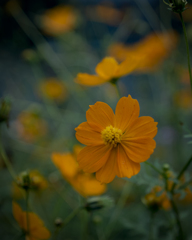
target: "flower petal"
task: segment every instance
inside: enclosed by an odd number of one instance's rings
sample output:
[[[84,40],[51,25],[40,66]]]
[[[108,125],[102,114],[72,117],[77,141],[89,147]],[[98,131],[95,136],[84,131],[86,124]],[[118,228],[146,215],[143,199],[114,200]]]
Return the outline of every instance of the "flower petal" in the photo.
[[[97,180],[98,180],[102,183],[108,183],[112,181],[115,177],[117,170],[117,149],[115,148],[113,148],[110,153],[110,155],[107,160],[105,164],[100,170],[96,172],[96,176]]]
[[[146,137],[134,137],[136,138],[131,138],[124,140],[121,141],[121,143],[126,153],[130,160],[137,163],[143,162],[147,160],[153,152],[155,147],[156,147],[156,142],[152,138]]]
[[[76,133],[76,137],[78,141],[85,145],[99,145],[104,143],[102,138],[101,137],[101,133],[99,132],[94,131],[89,125],[87,122],[82,122],[76,129],[75,127]]]
[[[129,127],[123,136],[123,140],[124,139],[132,137],[141,137],[139,136],[145,137],[149,137],[154,138],[157,133],[157,129],[156,125],[159,123],[155,122],[154,123],[154,119],[150,117],[144,116],[145,117],[140,117],[133,122]]]
[[[139,64],[141,60],[141,59],[137,57],[138,58],[134,57],[136,58],[128,56],[125,61],[124,61],[120,64],[116,73],[115,76],[118,77],[124,76],[134,71]]]
[[[123,147],[119,144],[117,148],[117,176],[120,177],[126,177],[130,178],[134,175],[138,174],[138,173],[140,170],[140,164],[134,162],[129,159]]]
[[[16,220],[21,228],[23,229],[24,227],[23,216],[23,212],[20,206],[15,202],[13,202],[12,205],[13,211],[13,215]]]
[[[109,105],[103,102],[97,102],[93,105],[90,105],[90,107],[86,113],[86,116],[88,124],[96,131],[100,132],[108,126],[112,125],[113,127],[114,123],[115,116],[113,112],[113,111]]]
[[[100,77],[105,79],[109,81],[116,76],[115,75],[115,74],[118,69],[118,64],[116,60],[112,57],[107,57],[105,58],[97,65],[95,71],[96,69],[96,72]]]
[[[76,76],[78,77],[74,80],[78,83],[86,86],[93,86],[100,85],[108,81],[108,80],[105,79],[99,76],[87,74],[88,73],[80,73]]]
[[[106,162],[110,154],[111,147],[108,145],[106,145],[102,144],[104,145],[92,146],[88,146],[82,149],[82,151],[78,154],[77,159],[80,168],[84,170],[85,172],[92,173],[98,171]]]
[[[122,97],[118,102],[116,108],[115,114],[116,120],[115,127],[116,127],[120,129],[124,132],[131,123],[139,117],[140,108],[139,105],[138,101],[136,99],[132,99],[131,95],[127,96],[129,97]]]

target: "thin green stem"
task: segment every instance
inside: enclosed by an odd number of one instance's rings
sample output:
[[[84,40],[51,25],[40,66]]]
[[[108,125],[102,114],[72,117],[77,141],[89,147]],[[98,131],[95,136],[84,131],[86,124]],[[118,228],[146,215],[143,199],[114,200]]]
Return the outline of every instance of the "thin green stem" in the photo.
[[[148,165],[152,168],[162,176],[164,177],[164,173],[162,172],[153,165],[152,164],[148,162],[143,162],[147,165]]]
[[[8,157],[4,149],[0,138],[0,156],[4,162],[10,174],[15,181],[16,177],[16,174],[12,166],[11,162],[10,162]]]
[[[118,82],[113,82],[115,83],[111,83],[114,87],[116,91],[117,95],[117,96],[120,100],[121,96],[120,91],[118,86],[117,83]]]
[[[185,38],[186,48],[187,52],[188,64],[188,68],[190,79],[191,87],[191,91],[192,89],[192,76],[191,69],[190,64],[191,66],[190,61],[190,54],[188,40],[186,31],[185,24],[183,18],[182,13],[179,13],[179,14],[181,21],[182,25]]]
[[[27,229],[26,230],[28,235],[30,232],[30,228],[29,213],[29,202],[28,204],[29,200],[29,189],[27,189],[25,190],[26,194],[26,217]]]
[[[192,155],[181,171],[178,175],[176,179],[179,180],[184,173],[187,169],[191,163],[192,161]],[[175,181],[174,184],[173,184],[171,189],[171,193],[174,193],[174,190],[177,184]]]
[[[178,228],[178,240],[183,240],[184,238],[182,227],[180,219],[178,210],[176,205],[173,199],[173,195],[171,195],[171,199],[170,200],[172,207],[176,220]]]

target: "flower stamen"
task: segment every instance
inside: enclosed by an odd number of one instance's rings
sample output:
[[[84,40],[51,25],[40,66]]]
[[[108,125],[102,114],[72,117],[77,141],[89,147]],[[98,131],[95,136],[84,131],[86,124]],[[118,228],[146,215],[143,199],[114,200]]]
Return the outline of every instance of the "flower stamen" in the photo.
[[[111,125],[109,126],[107,126],[101,133],[103,141],[104,139],[105,144],[110,144],[114,146],[112,147],[116,147],[121,141],[121,136],[123,135],[122,130],[119,129],[114,127]]]

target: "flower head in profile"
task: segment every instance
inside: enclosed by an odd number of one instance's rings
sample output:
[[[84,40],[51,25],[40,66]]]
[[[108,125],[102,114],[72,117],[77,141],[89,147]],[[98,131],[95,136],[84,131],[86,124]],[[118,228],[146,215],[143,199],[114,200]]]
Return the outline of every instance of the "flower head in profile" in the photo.
[[[14,198],[23,198],[25,195],[25,187],[27,187],[30,189],[35,191],[39,193],[41,191],[47,188],[48,186],[47,180],[44,178],[38,170],[33,170],[28,173],[27,172],[23,172],[17,177],[16,182],[14,181],[12,185],[12,193]],[[27,184],[29,186],[26,186],[25,179],[26,176],[28,176],[29,180]]]
[[[32,212],[28,212],[28,217],[26,211],[23,211],[20,207],[16,202],[13,202],[13,215],[20,227],[26,234],[26,239],[29,240],[36,240],[38,239],[45,240],[50,238],[50,234],[49,230],[45,227],[43,222],[36,214]],[[28,218],[28,224],[27,221],[27,216]]]
[[[136,67],[140,61],[140,58],[128,57],[127,56],[126,60],[119,64],[118,63],[113,57],[106,57],[96,66],[95,70],[97,74],[98,75],[92,75],[85,73],[79,73],[76,78],[76,82],[83,85],[90,86],[94,86],[99,85],[115,80],[115,81],[121,77],[126,75],[132,72]]]
[[[44,14],[42,15],[41,19],[41,23],[43,31],[48,35],[54,36],[67,32],[71,30],[75,27],[77,17],[74,9],[70,6],[59,5],[51,9],[46,10]]]
[[[131,45],[126,45],[122,43],[117,43],[110,46],[109,50],[109,54],[114,57],[121,61],[122,61],[128,57],[126,56],[133,56],[136,58],[142,57],[143,58],[135,70],[140,73],[153,71],[157,69],[158,67],[163,61],[170,53],[175,47],[177,43],[178,38],[175,32],[164,32],[166,33],[162,33],[154,34],[155,33],[150,34],[144,38],[137,42]]]
[[[97,181],[94,175],[90,173],[85,173],[80,169],[76,160],[76,156],[78,152],[83,148],[78,145],[77,144],[74,148],[74,153],[66,153],[62,154],[58,153],[53,153],[52,156],[52,160],[54,164],[58,167],[61,172],[63,176],[73,187],[78,193],[85,197],[90,196],[94,196],[103,194],[106,190],[106,186],[105,184],[101,185],[99,181]]]
[[[127,97],[122,97],[117,104],[115,114],[111,108],[106,103],[98,102],[91,106],[86,113],[87,122],[81,123],[76,129],[76,137],[78,141],[87,146],[78,154],[77,159],[80,168],[89,173],[96,172],[96,178],[103,183],[109,183],[114,179],[116,175],[119,177],[127,177],[129,178],[137,174],[140,170],[140,163],[146,161],[153,152],[156,145],[156,143],[153,139],[157,132],[157,122],[154,122],[153,118],[145,116],[143,117],[139,117],[140,108],[138,101],[134,99],[130,95]]]
[[[67,91],[65,86],[62,81],[60,81],[54,78],[47,78],[49,79],[45,79],[40,85],[40,92],[44,97],[48,99],[57,101],[58,102],[62,102],[66,99],[67,95]]]

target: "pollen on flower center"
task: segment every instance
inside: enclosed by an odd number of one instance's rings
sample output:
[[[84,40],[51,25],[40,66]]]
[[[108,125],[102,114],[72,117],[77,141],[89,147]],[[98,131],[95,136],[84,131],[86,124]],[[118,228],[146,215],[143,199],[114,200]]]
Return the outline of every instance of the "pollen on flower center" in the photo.
[[[103,141],[104,139],[105,144],[110,144],[114,146],[115,147],[121,142],[122,130],[121,130],[110,125],[111,126],[108,126],[101,132],[102,136]]]

